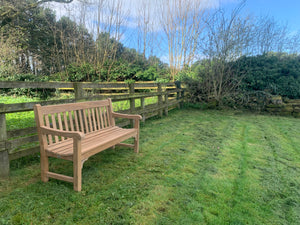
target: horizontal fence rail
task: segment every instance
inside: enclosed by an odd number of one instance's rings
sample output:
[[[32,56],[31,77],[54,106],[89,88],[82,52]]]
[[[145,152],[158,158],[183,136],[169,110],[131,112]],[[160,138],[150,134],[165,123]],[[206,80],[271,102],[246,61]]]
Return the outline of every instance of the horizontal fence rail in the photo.
[[[77,86],[79,86],[83,88],[97,88],[102,89],[100,88],[108,89],[106,88],[113,89],[123,88],[128,89],[129,84],[128,84],[124,82],[103,82],[99,83],[81,82],[32,82],[12,81],[1,81],[0,84],[0,89],[9,88],[42,88],[47,89],[70,88],[74,88]],[[157,88],[158,84],[159,83],[152,82],[135,82],[134,85],[135,89],[140,88],[152,88],[150,87]],[[162,83],[163,86],[170,87],[174,87],[175,84],[172,82],[168,82],[170,83]]]
[[[143,122],[150,117],[168,115],[168,111],[174,108],[179,108],[183,101],[184,95],[184,90],[179,83],[172,83],[139,82],[128,84],[123,82],[109,83],[83,83],[45,82],[23,82],[5,81],[0,83],[0,89],[15,88],[26,88],[57,89],[68,92],[73,92],[74,98],[55,100],[32,102],[9,104],[4,104],[0,102],[0,177],[6,177],[9,173],[9,161],[21,158],[39,152],[38,138],[36,132],[36,127],[29,127],[20,129],[8,130],[6,126],[6,114],[32,111],[35,104],[47,105],[71,103],[75,102],[100,100],[108,98],[111,98],[113,102],[129,101],[129,109],[115,110],[116,112],[140,114],[143,118]],[[146,105],[146,99],[152,97],[157,98],[156,102]],[[129,121],[117,121],[119,126],[131,125]],[[136,100],[139,100],[139,106],[136,106]]]

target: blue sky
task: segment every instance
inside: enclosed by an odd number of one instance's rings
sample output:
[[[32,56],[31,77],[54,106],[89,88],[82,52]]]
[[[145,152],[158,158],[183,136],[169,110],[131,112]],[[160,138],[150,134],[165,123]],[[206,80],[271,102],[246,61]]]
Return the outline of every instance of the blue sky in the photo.
[[[272,17],[278,22],[284,24],[288,23],[289,27],[290,27],[291,31],[300,31],[300,0],[247,0],[243,12],[246,14],[250,14],[256,16],[267,16]],[[216,7],[220,6],[221,7],[229,10],[234,8],[238,5],[241,0],[194,0],[197,1],[205,1],[212,5]],[[134,12],[134,9],[137,4],[144,1],[149,1],[149,0],[120,0],[123,2],[123,6],[124,10],[131,10],[130,16],[136,17],[136,12]],[[66,15],[64,8],[61,4],[57,4],[54,8],[57,12],[58,16]],[[151,1],[157,1],[163,3],[165,0],[150,0]],[[78,0],[73,0],[74,3],[78,2]],[[62,12],[60,13],[60,9]]]
[[[243,15],[263,16],[267,16],[274,19],[277,23],[284,25],[288,24],[289,32],[292,34],[300,31],[300,0],[247,0],[245,6],[242,11]],[[139,9],[137,6],[143,2],[149,2],[156,5],[163,5],[166,0],[113,0],[122,2],[121,10],[127,21],[124,25],[125,32],[120,40],[126,47],[134,48],[140,50],[138,47],[137,34],[137,25],[136,20],[139,15]],[[63,4],[53,3],[53,8],[56,11],[58,18],[63,15],[69,16],[76,21],[80,16],[81,11],[79,6],[81,1],[75,0],[70,4]],[[225,9],[227,12],[237,7],[241,0],[190,0],[193,1],[206,2],[209,8],[216,8],[220,7]],[[153,54],[161,58],[164,62],[168,62],[168,50],[166,41],[164,38],[154,49]],[[87,26],[89,30],[95,30],[95,23],[91,21],[96,17],[93,11],[97,8],[92,6],[87,14]],[[158,36],[162,34],[162,27],[154,24],[156,35]],[[156,22],[160,19],[155,17],[150,17],[150,22],[157,24]],[[151,55],[150,51],[146,51],[146,55]],[[107,0],[106,3],[113,2],[112,0]],[[108,11],[104,11],[104,18]],[[65,9],[69,7],[69,11]]]
[[[283,24],[288,23],[289,28],[293,31],[300,31],[300,0],[247,0],[245,7],[243,10],[243,12],[255,15],[256,16],[262,16],[260,15],[272,17],[278,22]],[[220,5],[226,8],[234,8],[237,4],[238,1],[234,0],[226,0]]]

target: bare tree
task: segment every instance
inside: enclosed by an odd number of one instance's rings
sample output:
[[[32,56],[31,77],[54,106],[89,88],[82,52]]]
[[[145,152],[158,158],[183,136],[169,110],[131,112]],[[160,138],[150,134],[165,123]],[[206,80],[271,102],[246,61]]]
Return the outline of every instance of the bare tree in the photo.
[[[244,1],[235,8],[229,16],[221,9],[211,16],[210,19],[206,23],[206,29],[203,35],[201,45],[199,45],[200,53],[198,54],[202,54],[208,59],[205,60],[206,74],[205,80],[206,82],[206,89],[207,97],[216,99],[220,103],[223,96],[234,91],[241,81],[241,78],[232,73],[229,62],[234,61],[243,55],[246,55],[250,51],[249,47],[253,38],[253,25],[250,17],[240,17],[240,12],[246,2]]]
[[[142,53],[144,60],[146,57],[146,53],[149,49],[153,43],[153,32],[154,19],[152,18],[155,16],[153,10],[153,2],[149,0],[144,0],[146,1],[141,1],[138,7],[136,8],[137,12],[137,25],[138,31],[137,36],[138,51]]]
[[[254,32],[256,36],[254,37],[255,43],[253,43],[253,54],[262,54],[267,53],[273,51],[277,52],[281,52],[285,50],[287,44],[288,38],[287,33],[288,35],[288,29],[287,25],[281,25],[276,21],[274,19],[267,16],[257,18],[255,22],[255,30]]]
[[[290,34],[287,44],[286,50],[291,54],[299,54],[300,52],[300,29],[299,31],[292,34]]]
[[[195,52],[197,47],[199,34],[201,33],[202,28],[202,18],[205,12],[206,8],[203,1],[184,0],[167,0],[161,5],[161,17],[160,21],[167,40],[168,48],[169,60],[169,64],[171,72],[172,80],[174,80],[176,75],[184,65],[188,65],[192,63],[195,58]]]
[[[95,63],[98,68],[102,68],[105,64],[107,66],[108,74],[110,74],[112,68],[116,62],[117,58],[120,53],[121,47],[120,42],[126,30],[127,19],[129,12],[123,10],[124,6],[122,0],[109,0],[111,1],[103,0],[96,0],[92,3],[97,7],[97,11],[95,15],[96,27],[96,51],[95,53],[96,57]],[[110,80],[109,75],[106,80]],[[99,80],[101,75],[99,71]]]

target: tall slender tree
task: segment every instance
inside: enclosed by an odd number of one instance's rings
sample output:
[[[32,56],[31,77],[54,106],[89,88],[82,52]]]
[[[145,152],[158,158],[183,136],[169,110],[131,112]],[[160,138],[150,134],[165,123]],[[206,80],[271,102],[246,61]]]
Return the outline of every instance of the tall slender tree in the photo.
[[[190,65],[195,58],[195,54],[197,47],[199,34],[201,33],[203,26],[202,20],[206,10],[205,4],[203,1],[183,0],[167,0],[162,4],[160,5],[161,15],[160,21],[167,40],[168,48],[169,62],[172,80],[174,80],[177,73],[186,65]]]

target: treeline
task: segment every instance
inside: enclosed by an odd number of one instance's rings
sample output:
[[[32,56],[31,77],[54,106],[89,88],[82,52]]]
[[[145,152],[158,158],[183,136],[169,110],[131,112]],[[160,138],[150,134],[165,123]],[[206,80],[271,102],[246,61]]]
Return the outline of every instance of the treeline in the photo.
[[[300,99],[300,55],[290,55],[282,53],[269,53],[263,55],[246,57],[242,57],[236,62],[239,66],[232,71],[236,73],[242,78],[242,82],[240,87],[242,91],[248,92],[253,91],[263,91],[269,93],[273,95],[278,95],[289,98],[294,99]]]
[[[211,79],[214,73],[219,70],[219,65],[208,60],[202,60],[195,63],[190,67],[185,68],[181,73],[181,80],[188,84],[191,102],[213,102],[215,106],[220,106],[243,107],[249,104],[264,105],[271,101],[273,95],[291,99],[300,99],[300,56],[296,54],[272,53],[266,53],[266,54],[254,56],[244,56],[234,61],[224,63],[222,68],[227,76],[215,76],[214,80]],[[219,98],[214,97],[219,95]]]
[[[2,0],[0,11],[1,18],[0,23],[0,41],[1,45],[0,52],[0,75],[1,79],[25,80],[29,77],[33,79],[69,81],[119,81],[131,79],[138,80],[152,80],[168,78],[168,67],[158,58],[154,56],[147,57],[133,49],[125,47],[118,39],[104,30],[103,32],[99,31],[96,37],[88,30],[84,24],[79,24],[75,22],[68,17],[64,16],[57,21],[54,11],[44,7],[36,0],[17,1],[6,0]],[[20,74],[34,74],[31,76]]]
[[[230,12],[210,5],[209,1],[179,0],[152,0],[134,1],[137,5],[130,5],[130,0],[91,0],[75,1],[71,4],[60,4],[60,7],[65,7],[64,15],[57,20],[54,12],[45,6],[44,2],[72,2],[72,0],[1,0],[0,15],[0,78],[6,80],[33,80],[84,81],[98,82],[106,81],[143,80],[173,81],[180,80],[188,82],[193,101],[208,101],[212,99],[221,104],[241,104],[252,95],[280,95],[290,98],[299,98],[299,74],[300,32],[289,32],[288,26],[280,24],[273,18],[252,16],[242,13],[247,0],[243,0]],[[126,47],[125,41],[135,42],[136,49]],[[163,63],[157,56],[158,51],[167,63]]]
[[[179,73],[179,78],[188,84],[190,91],[192,100],[197,101],[214,102],[218,105],[227,105],[236,106],[247,105],[250,101],[265,103],[270,100],[271,95],[279,95],[290,98],[300,98],[299,65],[299,56],[300,32],[291,34],[287,26],[283,26],[278,23],[272,18],[264,17],[259,18],[241,15],[242,10],[246,1],[241,1],[243,2],[230,12],[219,10],[215,11],[205,22],[206,26],[201,35],[203,43],[198,45],[199,54],[201,55],[201,59],[190,65],[185,65],[183,69]]]

